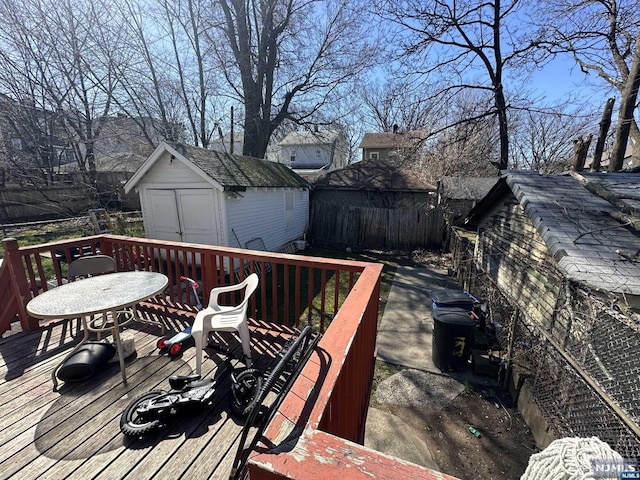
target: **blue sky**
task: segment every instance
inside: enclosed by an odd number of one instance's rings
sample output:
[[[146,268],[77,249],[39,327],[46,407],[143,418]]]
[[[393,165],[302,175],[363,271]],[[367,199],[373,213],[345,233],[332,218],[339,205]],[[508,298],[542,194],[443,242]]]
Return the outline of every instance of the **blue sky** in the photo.
[[[557,57],[542,69],[532,74],[531,87],[540,95],[544,95],[549,103],[560,102],[574,96],[576,102],[592,104],[597,108],[603,107],[606,101],[613,93],[608,85],[594,73],[585,75],[570,57],[566,55]]]

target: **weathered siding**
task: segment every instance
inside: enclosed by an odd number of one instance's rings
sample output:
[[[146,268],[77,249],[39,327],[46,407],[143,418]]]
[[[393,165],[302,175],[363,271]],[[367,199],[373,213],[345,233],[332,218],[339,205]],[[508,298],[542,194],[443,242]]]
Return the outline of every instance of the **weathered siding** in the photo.
[[[638,381],[640,356],[640,329],[637,314],[621,304],[615,304],[613,295],[592,290],[585,283],[569,280],[560,269],[531,221],[513,195],[508,193],[480,218],[473,265],[483,272],[460,272],[469,291],[492,304],[492,319],[503,325],[501,342],[508,347],[508,361],[514,366],[517,389],[524,385],[523,392],[529,392],[535,401],[535,411],[544,418],[536,437],[542,447],[551,439],[569,436],[587,436],[595,434],[624,457],[637,458],[640,450],[640,385]],[[464,258],[456,258],[459,268],[466,270]],[[565,218],[566,222],[579,221],[575,216]],[[456,245],[464,243],[458,237]]]
[[[251,188],[236,197],[226,197],[226,209],[229,246],[238,246],[245,248],[246,242],[258,238],[263,238],[267,250],[276,251],[290,241],[301,238],[306,232],[308,220],[309,204],[308,190],[276,188],[261,189]],[[293,196],[293,216],[290,220],[290,225],[286,226],[285,192],[291,192]]]
[[[515,314],[513,292],[503,286],[496,288],[495,280],[478,271],[471,271],[466,275],[470,292],[490,302],[492,320],[504,327],[499,331],[503,347],[509,345],[507,356],[514,368],[513,393],[541,449],[556,438],[571,436],[588,437],[597,432],[598,437],[623,456],[629,458],[638,458],[640,454],[640,389],[640,334],[637,318],[627,316],[611,307],[609,303],[584,287],[569,283],[560,292],[556,313],[551,330],[533,320],[529,310],[520,307]]]
[[[355,207],[394,208],[425,208],[435,203],[435,198],[433,192],[386,191],[358,190],[353,190],[324,188],[314,190],[312,196],[312,203],[322,203]]]
[[[393,248],[441,248],[444,237],[444,217],[440,208],[376,208],[329,204],[313,201],[310,231],[313,242],[318,245],[359,247],[364,248],[378,247]]]
[[[509,296],[516,306],[526,311],[532,320],[546,328],[551,325],[558,297],[562,284],[562,275],[558,270],[543,240],[514,197],[510,194],[505,200],[485,215],[478,227],[478,238],[475,259],[481,269],[488,273],[502,290]]]

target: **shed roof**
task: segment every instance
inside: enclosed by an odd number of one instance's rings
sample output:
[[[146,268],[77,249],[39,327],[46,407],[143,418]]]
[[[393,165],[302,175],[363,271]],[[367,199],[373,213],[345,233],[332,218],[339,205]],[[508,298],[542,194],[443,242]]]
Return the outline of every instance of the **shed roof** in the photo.
[[[426,132],[421,130],[415,130],[413,131],[395,133],[391,132],[373,133],[365,133],[359,147],[366,149],[378,148],[387,149],[410,148],[415,147],[422,143],[426,138]]]
[[[627,222],[621,219],[620,213],[633,216],[640,214],[640,174],[624,173],[588,173],[545,176],[532,171],[509,171],[470,213],[467,219],[468,223],[478,219],[509,192],[513,194],[544,240],[559,267],[571,280],[585,284],[600,291],[636,295],[640,295],[640,233]]]
[[[420,179],[406,167],[390,160],[380,159],[367,159],[330,172],[313,182],[314,188],[329,189],[333,188],[354,190],[415,191],[436,191],[434,186]]]
[[[284,146],[307,145],[331,145],[339,139],[340,133],[332,130],[326,130],[322,131],[301,131],[291,132],[284,137],[279,143],[279,145]]]
[[[441,195],[449,199],[456,200],[481,200],[491,189],[495,185],[499,179],[498,177],[460,177],[444,176],[440,182],[440,187]]]
[[[225,190],[243,190],[249,187],[304,187],[308,185],[306,181],[285,165],[242,155],[238,155],[179,144],[170,144],[162,142],[125,185],[125,193],[133,189],[155,163],[166,151],[192,168],[200,175],[220,186]]]

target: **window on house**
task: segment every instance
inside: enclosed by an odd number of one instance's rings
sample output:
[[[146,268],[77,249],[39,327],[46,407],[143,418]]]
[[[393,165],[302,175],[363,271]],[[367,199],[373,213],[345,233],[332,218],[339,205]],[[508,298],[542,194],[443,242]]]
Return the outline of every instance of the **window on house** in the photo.
[[[379,157],[379,152],[370,152],[369,154],[369,158],[372,159],[378,159]]]
[[[11,142],[13,148],[18,150],[22,150],[22,144],[21,139],[13,138],[12,137]]]
[[[285,194],[285,229],[291,229],[294,225],[294,191],[286,191]]]

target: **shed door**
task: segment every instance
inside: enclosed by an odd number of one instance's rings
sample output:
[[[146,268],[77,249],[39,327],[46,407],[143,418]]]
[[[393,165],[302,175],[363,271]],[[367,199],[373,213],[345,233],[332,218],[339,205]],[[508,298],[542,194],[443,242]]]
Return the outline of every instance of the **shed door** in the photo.
[[[174,241],[182,241],[180,223],[175,194],[175,190],[148,190],[147,197],[149,201],[149,208],[146,210],[151,213],[149,223],[152,231],[150,236],[156,239]]]
[[[195,243],[221,245],[220,229],[216,227],[214,220],[214,215],[218,210],[217,197],[212,189],[181,189],[175,191],[179,215],[182,227],[182,241],[191,243]]]
[[[218,207],[215,192],[211,189],[182,189],[170,190],[150,189],[148,193],[151,206],[154,237],[159,239],[218,245],[222,244],[221,239],[221,233],[215,224],[214,220]]]

